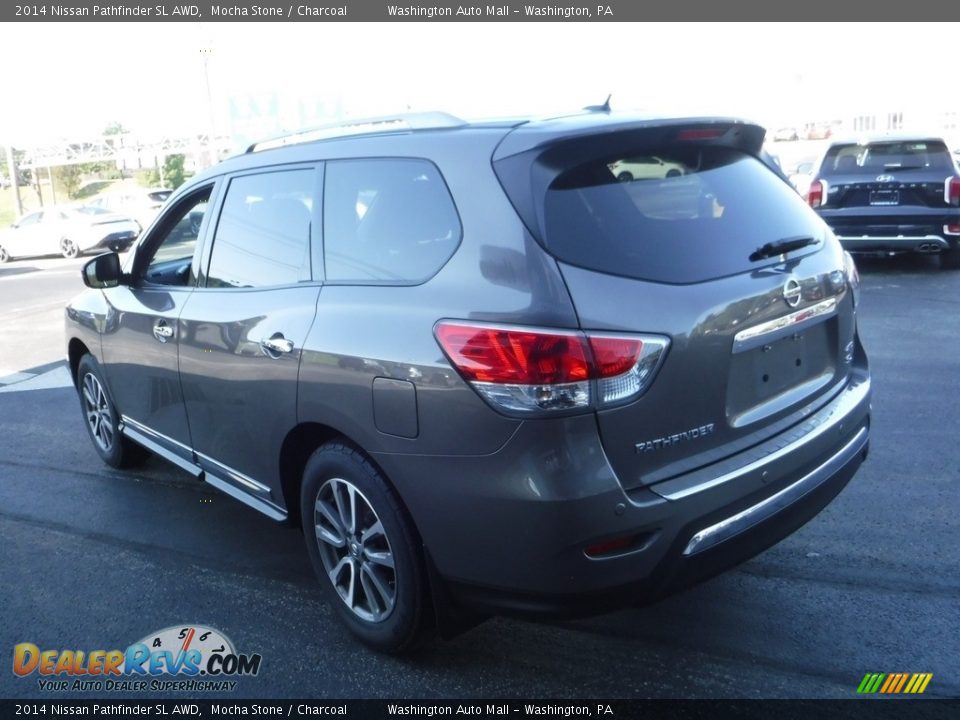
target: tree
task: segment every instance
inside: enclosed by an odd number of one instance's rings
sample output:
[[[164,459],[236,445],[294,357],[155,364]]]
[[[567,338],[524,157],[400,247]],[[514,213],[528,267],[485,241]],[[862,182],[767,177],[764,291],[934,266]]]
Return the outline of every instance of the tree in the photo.
[[[81,184],[83,169],[80,165],[65,165],[56,167],[54,171],[55,179],[61,187],[67,194],[70,199],[75,199]]]
[[[184,183],[187,177],[184,167],[185,161],[185,154],[173,154],[165,157],[162,174],[165,185],[174,190]]]
[[[129,131],[119,122],[112,122],[106,126],[103,132],[103,136],[119,135],[127,133]]]

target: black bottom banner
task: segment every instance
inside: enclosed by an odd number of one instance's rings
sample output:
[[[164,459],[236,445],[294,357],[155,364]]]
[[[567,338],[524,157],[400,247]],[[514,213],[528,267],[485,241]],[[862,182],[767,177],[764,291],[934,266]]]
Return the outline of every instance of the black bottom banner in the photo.
[[[36,701],[0,700],[0,718],[42,719],[87,717],[104,719],[129,718],[208,719],[230,717],[321,718],[348,717],[356,719],[464,717],[483,718],[576,718],[666,720],[721,720],[725,718],[840,720],[863,718],[882,720],[889,718],[932,719],[960,717],[960,700],[916,699],[864,699],[849,700],[463,700],[229,700],[52,700]]]

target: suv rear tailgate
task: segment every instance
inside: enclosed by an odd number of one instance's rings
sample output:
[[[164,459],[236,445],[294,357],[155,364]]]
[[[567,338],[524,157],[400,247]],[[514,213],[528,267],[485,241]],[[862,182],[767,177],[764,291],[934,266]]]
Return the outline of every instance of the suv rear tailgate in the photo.
[[[822,406],[843,384],[850,371],[855,327],[842,250],[828,228],[785,182],[758,159],[762,137],[752,126],[724,121],[637,128],[555,143],[494,163],[505,188],[533,234],[558,261],[583,330],[665,335],[671,341],[665,360],[643,395],[596,412],[603,446],[625,489],[663,481],[718,461],[767,440]],[[630,159],[646,155],[659,157],[681,172],[670,177],[617,178],[615,170]],[[786,241],[795,245],[787,254],[760,249]]]

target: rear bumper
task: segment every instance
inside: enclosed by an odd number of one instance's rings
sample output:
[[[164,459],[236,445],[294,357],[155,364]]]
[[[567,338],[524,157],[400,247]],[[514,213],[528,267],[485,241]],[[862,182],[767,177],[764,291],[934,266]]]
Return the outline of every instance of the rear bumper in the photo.
[[[869,432],[870,380],[866,370],[855,370],[845,388],[806,421],[767,442],[692,475],[627,492],[619,484],[603,453],[593,417],[581,417],[546,423],[527,422],[499,452],[480,458],[376,457],[394,481],[416,524],[437,573],[456,602],[479,611],[536,616],[567,616],[587,614],[631,603],[655,600],[736,565],[781,540],[815,516],[845,486],[866,456]],[[629,548],[600,558],[586,556],[586,546],[625,536],[633,538]]]
[[[948,226],[960,224],[960,212],[934,208],[888,207],[862,207],[864,208],[820,209],[818,213],[834,232],[844,248],[852,252],[886,251],[891,252],[919,252],[934,253],[957,247],[960,243],[960,234],[948,232]]]
[[[865,235],[861,236],[846,236],[838,235],[838,239],[845,250],[852,252],[878,251],[935,253],[950,249],[951,245],[943,236],[932,235],[920,236],[904,236],[890,237]]]
[[[650,575],[615,586],[554,595],[523,593],[495,588],[455,583],[450,589],[452,596],[464,605],[478,611],[527,617],[574,618],[598,613],[630,605],[650,604],[717,575],[744,562],[787,537],[819,514],[840,492],[852,478],[867,455],[868,443],[865,428],[855,444],[829,461],[829,470],[809,481],[801,495],[756,523],[742,528],[712,545],[690,552],[686,550],[702,530],[697,530],[706,519],[690,520],[677,535],[679,541],[673,544]],[[735,506],[722,508],[719,514],[734,512]],[[766,498],[749,507],[762,506]],[[709,527],[725,524],[726,518]]]
[[[98,239],[93,245],[84,248],[84,252],[97,251],[107,251],[122,252],[129,248],[137,239],[138,233],[134,230],[128,230],[111,233]]]

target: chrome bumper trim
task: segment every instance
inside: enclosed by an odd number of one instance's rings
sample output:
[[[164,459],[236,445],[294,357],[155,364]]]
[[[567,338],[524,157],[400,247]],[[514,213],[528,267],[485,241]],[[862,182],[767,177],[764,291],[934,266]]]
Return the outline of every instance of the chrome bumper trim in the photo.
[[[672,491],[665,488],[677,481],[673,480],[650,486],[651,490],[667,500],[679,500],[758,471],[803,447],[803,446],[840,426],[854,409],[867,399],[872,385],[868,379],[842,391],[839,397],[799,425],[811,428],[799,438],[750,463],[719,476],[713,477],[691,486],[682,487]]]
[[[689,556],[714,546],[761,522],[799,500],[831,477],[866,447],[869,431],[864,426],[840,451],[814,470],[782,490],[760,502],[738,513],[700,531],[693,535],[683,552],[683,556]]]
[[[837,238],[841,243],[846,242],[854,244],[858,242],[887,243],[894,245],[912,245],[920,243],[929,243],[937,245],[943,248],[947,248],[948,244],[943,238],[937,235],[913,236],[871,236],[867,235],[855,236],[842,236],[838,235]]]

